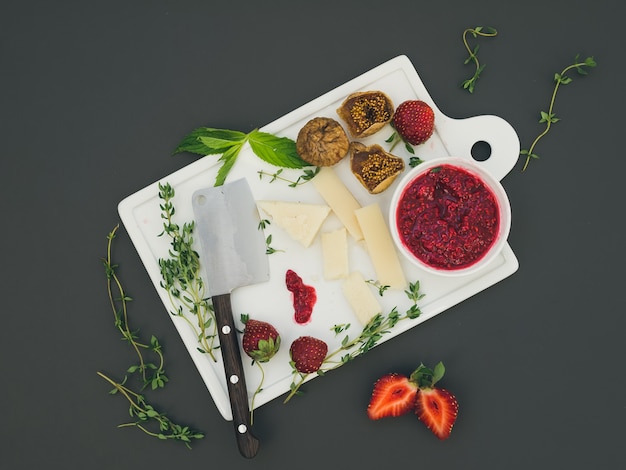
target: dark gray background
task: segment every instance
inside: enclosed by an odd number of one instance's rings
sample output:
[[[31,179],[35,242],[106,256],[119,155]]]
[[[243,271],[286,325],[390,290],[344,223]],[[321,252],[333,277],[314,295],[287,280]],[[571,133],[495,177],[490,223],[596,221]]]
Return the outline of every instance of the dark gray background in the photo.
[[[326,1],[306,2],[116,1],[3,1],[0,7],[0,165],[2,204],[2,322],[0,348],[0,467],[9,469],[62,468],[273,468],[376,468],[397,465],[447,469],[624,468],[625,405],[623,272],[624,266],[624,66],[623,1]],[[130,353],[120,342],[107,301],[101,257],[105,255],[107,233],[118,223],[117,204],[124,197],[195,160],[191,155],[170,156],[174,147],[189,130],[204,125],[248,131],[269,122],[396,55],[407,54],[443,113],[456,119],[486,113],[503,117],[514,126],[525,149],[541,130],[538,111],[547,109],[555,74],[578,54],[595,56],[599,66],[560,90],[555,110],[562,119],[536,149],[543,157],[522,174],[521,163],[503,180],[515,214],[509,242],[520,261],[520,271],[506,280],[385,344],[347,366],[307,385],[307,397],[284,406],[278,399],[258,409],[254,418],[263,449],[251,462],[239,457],[230,423],[221,419],[123,228],[113,248],[126,289],[132,297],[132,322],[146,334],[156,334],[164,344],[170,384],[152,399],[173,418],[208,433],[189,450],[177,443],[156,441],[132,429],[115,429],[127,416],[127,406],[96,374],[97,369],[116,374],[130,364]],[[410,418],[373,423],[364,415],[373,381],[388,370],[410,371],[421,361],[432,364],[440,359],[447,365],[445,384],[460,400],[460,415],[451,438],[441,443]],[[458,86],[471,72],[461,40],[464,27],[496,26],[499,37],[480,41],[479,57],[487,66],[473,96]]]

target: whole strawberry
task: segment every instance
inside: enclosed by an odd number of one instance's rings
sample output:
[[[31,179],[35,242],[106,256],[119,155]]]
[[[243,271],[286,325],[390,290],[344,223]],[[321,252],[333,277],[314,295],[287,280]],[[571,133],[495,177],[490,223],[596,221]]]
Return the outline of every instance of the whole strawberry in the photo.
[[[326,343],[320,339],[309,336],[302,336],[293,341],[290,347],[291,362],[296,371],[302,374],[310,374],[318,371],[327,355],[328,347]]]
[[[419,100],[408,100],[401,103],[397,108],[393,117],[392,124],[396,131],[404,141],[412,145],[418,145],[423,143],[429,139],[432,135],[434,130],[434,113],[432,108],[426,102]]]
[[[279,349],[281,340],[279,335],[274,326],[266,322],[251,319],[246,315],[242,315],[241,319],[245,326],[243,335],[242,344],[244,352],[255,361],[260,362],[266,362],[274,356]]]

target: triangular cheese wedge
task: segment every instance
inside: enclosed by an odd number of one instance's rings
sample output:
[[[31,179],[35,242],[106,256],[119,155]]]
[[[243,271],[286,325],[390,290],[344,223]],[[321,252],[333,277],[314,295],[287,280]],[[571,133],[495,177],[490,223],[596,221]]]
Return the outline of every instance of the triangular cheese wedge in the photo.
[[[257,203],[260,208],[271,217],[272,221],[286,232],[290,237],[299,242],[305,247],[309,247],[314,239],[324,221],[330,212],[330,207],[325,205],[293,202],[275,201],[258,201]]]

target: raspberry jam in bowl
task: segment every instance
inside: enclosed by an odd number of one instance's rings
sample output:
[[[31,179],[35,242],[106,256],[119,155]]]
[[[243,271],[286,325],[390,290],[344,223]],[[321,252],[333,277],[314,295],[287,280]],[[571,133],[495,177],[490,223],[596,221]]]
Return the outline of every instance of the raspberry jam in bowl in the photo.
[[[477,164],[461,158],[447,157],[427,161],[418,165],[402,178],[392,196],[389,217],[391,233],[397,247],[409,261],[430,272],[445,275],[465,275],[478,271],[496,257],[504,246],[510,231],[511,213],[509,200],[500,182]]]

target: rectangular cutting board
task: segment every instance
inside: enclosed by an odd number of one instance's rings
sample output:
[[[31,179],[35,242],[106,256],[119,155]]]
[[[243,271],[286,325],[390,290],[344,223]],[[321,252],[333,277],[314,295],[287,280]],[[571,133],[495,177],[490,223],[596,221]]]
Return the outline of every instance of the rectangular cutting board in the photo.
[[[290,342],[302,335],[315,336],[327,341],[330,352],[338,349],[345,334],[335,335],[332,326],[340,324],[352,324],[346,333],[352,338],[360,333],[362,328],[342,294],[340,280],[324,281],[320,236],[306,249],[271,223],[264,232],[272,237],[271,246],[278,251],[270,255],[270,282],[238,289],[231,294],[236,324],[243,331],[239,318],[242,313],[273,324],[281,334],[282,346],[277,355],[264,365],[265,378],[262,392],[255,398],[254,408],[287,393],[293,378],[288,353]],[[452,119],[441,112],[430,97],[415,69],[406,56],[398,56],[315,99],[260,129],[265,132],[295,139],[300,128],[313,117],[322,116],[333,118],[341,122],[335,111],[349,94],[357,91],[380,90],[387,94],[396,106],[406,99],[420,99],[429,103],[435,112],[435,131],[429,141],[415,148],[415,155],[425,160],[449,155],[471,159],[471,147],[477,142],[487,142],[491,150],[491,157],[479,163],[500,180],[515,166],[519,153],[519,139],[510,124],[496,116],[483,115],[462,119]],[[175,222],[180,225],[193,220],[191,196],[197,189],[214,185],[218,156],[206,156],[122,199],[118,207],[119,215],[164,306],[198,370],[219,411],[226,420],[232,419],[222,362],[217,350],[217,363],[198,350],[196,334],[185,320],[169,313],[174,308],[166,292],[160,285],[159,259],[168,257],[169,239],[159,236],[163,229],[158,185],[168,183],[175,189]],[[424,298],[419,302],[422,314],[418,319],[401,321],[379,343],[388,341],[511,275],[518,269],[518,262],[508,243],[499,256],[481,271],[468,276],[449,278],[426,273],[401,258],[406,277],[411,282],[419,281]],[[246,143],[226,181],[246,177],[256,200],[277,200],[324,204],[323,200],[310,183],[292,188],[282,181],[259,176],[259,171],[274,173],[277,169],[258,159]],[[306,284],[315,287],[318,296],[311,322],[303,326],[294,321],[290,294],[285,287],[285,274],[288,269],[295,271]],[[393,186],[379,195],[370,195],[351,173],[347,157],[333,168],[362,206],[377,202],[386,217]],[[351,269],[360,271],[366,279],[377,279],[364,245],[350,239],[349,254]],[[385,315],[395,307],[402,313],[411,305],[404,291],[385,291],[382,297],[372,285]],[[242,351],[249,397],[261,381],[261,372]],[[377,143],[388,149],[385,142],[393,130],[388,126],[376,134],[361,140],[366,145]],[[320,232],[340,228],[340,221],[331,212]],[[281,176],[295,180],[303,170],[284,170]],[[393,152],[409,161],[411,155],[399,144]],[[367,360],[366,355],[357,360]]]

